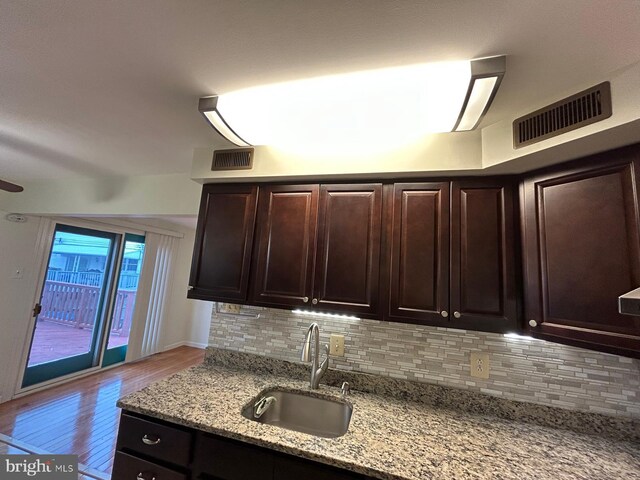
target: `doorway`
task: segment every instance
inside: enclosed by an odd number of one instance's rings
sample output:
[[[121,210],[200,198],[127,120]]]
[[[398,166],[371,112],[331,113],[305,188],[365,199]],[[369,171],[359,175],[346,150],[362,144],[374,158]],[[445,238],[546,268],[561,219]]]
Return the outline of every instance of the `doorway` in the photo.
[[[144,254],[144,236],[115,233],[57,223],[49,251],[47,267],[42,282],[40,298],[34,309],[35,322],[22,383],[23,388],[49,381],[101,365],[107,366],[124,361]]]

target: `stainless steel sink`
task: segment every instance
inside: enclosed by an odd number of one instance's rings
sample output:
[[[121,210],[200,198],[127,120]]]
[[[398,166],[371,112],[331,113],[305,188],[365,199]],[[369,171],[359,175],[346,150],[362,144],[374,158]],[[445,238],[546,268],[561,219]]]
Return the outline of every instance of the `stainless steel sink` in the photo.
[[[249,420],[323,437],[333,438],[344,435],[348,430],[353,408],[349,403],[335,399],[320,398],[301,393],[274,389],[265,392],[258,396],[243,409],[242,415]]]

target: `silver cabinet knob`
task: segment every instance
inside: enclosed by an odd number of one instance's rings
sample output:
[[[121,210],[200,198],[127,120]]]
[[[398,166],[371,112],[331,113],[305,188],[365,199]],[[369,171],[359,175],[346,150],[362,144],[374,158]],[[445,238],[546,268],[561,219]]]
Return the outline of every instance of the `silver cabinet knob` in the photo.
[[[313,298],[312,303],[314,305],[316,305],[318,303],[318,299],[317,298]]]
[[[530,320],[528,321],[530,322],[528,322],[531,327],[537,327],[538,324],[536,320],[532,319]]]
[[[459,319],[461,317],[461,313],[457,311],[454,311],[453,316],[457,319]]]
[[[302,299],[304,303],[308,303],[309,299],[309,297],[305,296],[306,297],[302,297],[304,298]]]
[[[146,475],[147,474],[143,472],[139,472],[136,477],[136,480],[156,480],[155,474],[151,473],[150,476]]]
[[[155,439],[150,438],[149,436],[145,434],[142,438],[142,442],[147,445],[156,445],[160,443],[160,437],[156,437]]]
[[[441,313],[441,316],[445,318],[447,318],[449,315],[447,311],[445,310],[444,309]]]

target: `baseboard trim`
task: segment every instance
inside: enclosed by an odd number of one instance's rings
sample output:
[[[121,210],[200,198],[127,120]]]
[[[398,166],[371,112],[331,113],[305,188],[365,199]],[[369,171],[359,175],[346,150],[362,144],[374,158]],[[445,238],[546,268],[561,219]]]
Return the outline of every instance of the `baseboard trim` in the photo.
[[[187,341],[181,341],[183,342],[178,342],[168,345],[164,347],[163,351],[166,351],[174,349],[183,346],[187,346],[202,349],[206,349],[208,345],[208,344],[204,343]]]

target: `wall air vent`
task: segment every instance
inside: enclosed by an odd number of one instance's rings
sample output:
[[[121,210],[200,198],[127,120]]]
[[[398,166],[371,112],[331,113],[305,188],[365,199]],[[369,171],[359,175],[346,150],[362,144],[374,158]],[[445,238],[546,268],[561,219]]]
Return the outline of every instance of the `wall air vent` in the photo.
[[[561,100],[515,120],[513,124],[513,135],[514,147],[518,148],[542,141],[605,119],[612,116],[611,91],[609,82],[605,82]]]
[[[212,171],[225,170],[235,170],[252,169],[254,148],[240,148],[236,149],[215,150],[213,156]]]

